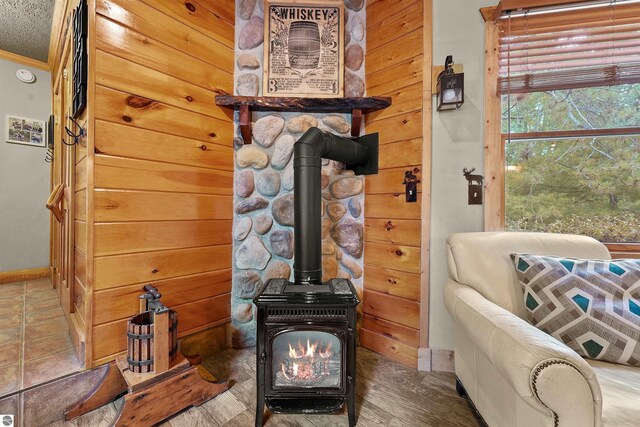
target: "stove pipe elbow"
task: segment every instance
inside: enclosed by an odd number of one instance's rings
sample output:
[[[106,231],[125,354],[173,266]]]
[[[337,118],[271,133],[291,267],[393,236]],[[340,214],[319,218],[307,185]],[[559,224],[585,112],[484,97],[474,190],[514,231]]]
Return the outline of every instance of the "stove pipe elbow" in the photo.
[[[294,268],[294,280],[296,284],[320,284],[322,280],[322,233],[321,216],[322,212],[321,189],[321,180],[322,158],[325,158],[345,163],[349,167],[360,167],[360,171],[356,168],[356,173],[360,174],[377,173],[377,135],[364,137],[369,143],[362,143],[326,132],[314,127],[309,129],[294,145],[294,245],[295,249]],[[375,159],[375,165],[371,164]],[[370,152],[375,149],[375,153]]]

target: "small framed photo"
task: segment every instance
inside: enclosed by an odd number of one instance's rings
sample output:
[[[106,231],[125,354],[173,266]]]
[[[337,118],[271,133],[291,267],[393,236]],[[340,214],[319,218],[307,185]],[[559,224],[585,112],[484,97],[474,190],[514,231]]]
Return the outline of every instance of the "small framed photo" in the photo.
[[[46,147],[46,122],[39,120],[26,118],[10,115],[6,115],[6,133],[5,138],[6,142],[11,143],[42,147]]]
[[[320,98],[342,97],[344,93],[344,0],[303,1],[297,0],[264,0],[265,26],[263,92],[263,96],[313,97]]]

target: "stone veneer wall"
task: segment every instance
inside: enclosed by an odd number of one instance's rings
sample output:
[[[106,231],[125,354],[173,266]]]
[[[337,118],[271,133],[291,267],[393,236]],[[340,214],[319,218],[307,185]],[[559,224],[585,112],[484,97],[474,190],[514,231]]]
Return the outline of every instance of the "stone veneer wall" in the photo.
[[[302,113],[275,113],[263,112],[253,114],[253,144],[244,146],[240,138],[235,138],[236,159],[234,193],[234,241],[231,336],[233,347],[247,347],[255,345],[255,309],[251,301],[261,284],[271,278],[292,278],[293,258],[293,143],[310,127],[316,126],[321,129],[345,136],[350,134],[350,115]],[[345,169],[343,164],[323,159],[322,177],[323,201],[322,246],[324,279],[335,277],[350,278],[362,296],[363,268],[364,179]],[[263,47],[263,0],[236,0],[236,46],[235,91],[236,95],[255,96],[261,95]],[[364,64],[366,16],[365,0],[345,0],[345,97],[364,97]],[[236,136],[239,133],[236,115]]]

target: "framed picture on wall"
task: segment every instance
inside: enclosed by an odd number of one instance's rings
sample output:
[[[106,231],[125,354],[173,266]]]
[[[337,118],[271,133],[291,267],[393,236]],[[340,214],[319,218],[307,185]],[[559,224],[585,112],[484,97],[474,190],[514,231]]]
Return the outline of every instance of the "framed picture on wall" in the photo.
[[[295,0],[265,0],[264,7],[264,41],[263,96],[301,96],[321,98],[342,97],[344,93],[344,0],[305,1]]]
[[[41,120],[25,118],[11,115],[6,115],[6,131],[5,138],[6,142],[11,143],[42,147],[46,147],[46,122]]]

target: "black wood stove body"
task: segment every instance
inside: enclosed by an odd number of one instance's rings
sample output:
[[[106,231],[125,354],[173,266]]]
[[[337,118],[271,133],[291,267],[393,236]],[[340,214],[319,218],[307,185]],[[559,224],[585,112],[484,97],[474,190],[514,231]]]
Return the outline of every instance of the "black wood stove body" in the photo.
[[[294,144],[294,235],[295,243],[294,282],[282,279],[271,279],[261,287],[254,301],[257,307],[257,395],[256,426],[262,426],[265,403],[272,412],[293,413],[325,413],[338,411],[346,401],[348,407],[349,425],[355,426],[356,348],[356,306],[360,303],[352,283],[345,279],[332,279],[322,283],[321,226],[321,177],[322,157],[343,162],[358,175],[375,174],[378,170],[378,135],[374,134],[351,140],[311,128]]]

